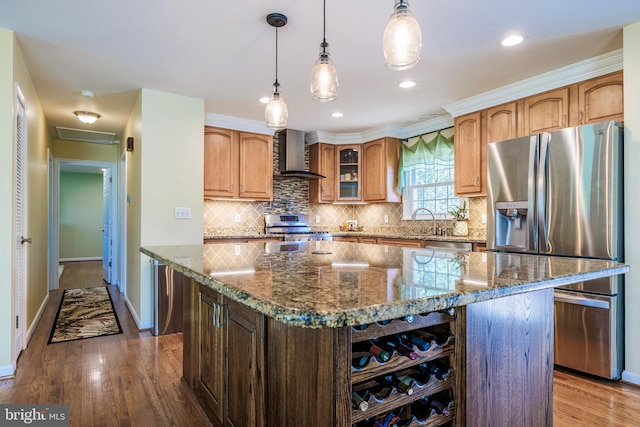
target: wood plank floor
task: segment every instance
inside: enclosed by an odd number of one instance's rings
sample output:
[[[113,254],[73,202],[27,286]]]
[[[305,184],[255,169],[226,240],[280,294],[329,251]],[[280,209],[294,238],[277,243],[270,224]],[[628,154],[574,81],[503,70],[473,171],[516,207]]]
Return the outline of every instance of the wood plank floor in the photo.
[[[176,334],[154,337],[149,331],[139,332],[116,288],[108,286],[123,329],[123,334],[49,345],[47,343],[63,290],[52,292],[45,312],[28,347],[20,357],[15,378],[0,381],[0,403],[70,404],[71,426],[207,426],[211,425],[182,381],[182,334]],[[640,426],[640,387],[623,383],[596,379],[557,369],[554,374],[554,427],[606,426],[633,427]],[[103,286],[100,263],[87,264],[67,263],[60,279],[61,287],[68,288],[76,287]]]
[[[52,344],[47,343],[62,294],[62,289],[51,292],[47,307],[28,347],[20,356],[15,379],[0,380],[0,403],[45,404],[65,403],[70,405],[70,426],[211,426],[182,380],[182,333],[155,337],[148,331],[139,332],[116,287],[108,286],[123,330],[123,334]],[[78,287],[103,286],[100,264],[91,266],[72,263],[66,266],[60,279],[65,288]],[[91,283],[85,280],[74,282],[74,278],[92,278]]]

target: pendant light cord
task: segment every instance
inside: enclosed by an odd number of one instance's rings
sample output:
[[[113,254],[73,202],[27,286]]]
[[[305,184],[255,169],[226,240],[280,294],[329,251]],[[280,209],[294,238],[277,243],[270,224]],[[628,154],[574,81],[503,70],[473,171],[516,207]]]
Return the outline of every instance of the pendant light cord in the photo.
[[[326,0],[323,0],[323,43],[327,44],[326,43]]]
[[[275,71],[275,91],[277,94],[279,85],[278,82],[278,28],[276,25],[276,52]]]

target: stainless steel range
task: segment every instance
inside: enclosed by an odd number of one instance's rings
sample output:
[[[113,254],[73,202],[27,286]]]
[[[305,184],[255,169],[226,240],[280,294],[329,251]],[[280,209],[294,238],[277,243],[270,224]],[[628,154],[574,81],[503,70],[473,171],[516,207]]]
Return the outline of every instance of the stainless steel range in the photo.
[[[301,241],[332,240],[332,235],[328,232],[312,232],[310,224],[309,216],[304,214],[289,213],[285,214],[269,214],[265,215],[265,235],[282,235],[285,241]]]

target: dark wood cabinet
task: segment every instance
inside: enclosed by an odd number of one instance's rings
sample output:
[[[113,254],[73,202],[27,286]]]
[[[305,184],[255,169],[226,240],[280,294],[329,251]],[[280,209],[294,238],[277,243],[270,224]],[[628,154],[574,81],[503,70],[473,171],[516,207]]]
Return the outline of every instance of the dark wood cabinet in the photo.
[[[185,300],[190,312],[185,318],[184,349],[184,377],[213,423],[219,426],[263,426],[265,418],[264,361],[264,317],[245,306],[227,299],[211,289],[190,280],[184,291]]]
[[[225,372],[227,388],[225,399],[225,426],[263,426],[265,421],[264,388],[264,335],[263,316],[245,306],[227,299],[225,303],[227,309],[226,340],[226,352],[227,360]]]

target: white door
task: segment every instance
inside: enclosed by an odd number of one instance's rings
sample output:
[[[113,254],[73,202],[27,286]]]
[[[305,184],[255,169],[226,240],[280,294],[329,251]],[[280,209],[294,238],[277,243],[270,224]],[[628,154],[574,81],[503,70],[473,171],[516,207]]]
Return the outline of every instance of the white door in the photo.
[[[102,251],[103,263],[102,267],[103,271],[103,280],[108,283],[111,284],[112,268],[112,257],[111,220],[111,185],[112,181],[111,174],[111,168],[103,168],[103,229],[102,227],[103,236]]]
[[[25,327],[24,304],[26,300],[27,266],[28,247],[27,243],[32,243],[27,236],[27,215],[26,203],[27,199],[26,166],[26,146],[27,142],[26,133],[26,105],[23,97],[18,88],[16,88],[17,95],[16,106],[15,139],[15,201],[14,206],[16,242],[15,246],[14,269],[15,320],[14,324],[15,332],[14,336],[15,340],[14,355],[15,361],[24,347],[25,341]]]

